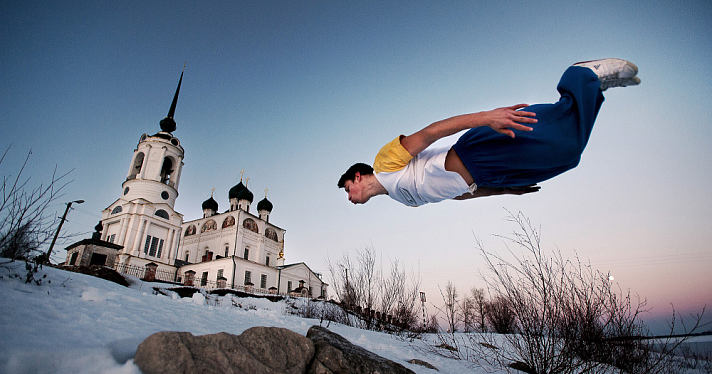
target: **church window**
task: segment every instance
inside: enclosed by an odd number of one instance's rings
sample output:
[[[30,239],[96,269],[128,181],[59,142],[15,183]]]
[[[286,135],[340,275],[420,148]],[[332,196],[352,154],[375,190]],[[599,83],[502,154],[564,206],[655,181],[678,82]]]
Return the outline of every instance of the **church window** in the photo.
[[[206,286],[207,284],[208,272],[203,272],[201,276],[201,286]]]
[[[190,236],[195,234],[196,233],[196,229],[195,225],[191,225],[186,229],[184,237],[185,236]]]
[[[244,257],[243,255],[244,260],[249,260],[249,248],[246,247],[244,251]]]
[[[116,234],[113,234],[109,236],[107,241],[110,243],[114,243]]]
[[[148,235],[147,235],[145,244],[144,249],[144,254],[148,254],[148,251],[151,244],[151,241],[152,237]]]
[[[265,289],[266,289],[267,281],[267,275],[265,274],[261,274],[260,284],[260,288]]]
[[[292,281],[288,281],[287,284],[287,291],[288,293],[292,291]]]
[[[168,214],[165,210],[160,209],[155,212],[156,217],[157,216],[165,219],[169,219],[169,215]]]
[[[111,214],[114,215],[112,214],[117,214],[122,212],[122,206],[117,206],[112,210]]]
[[[251,278],[251,271],[245,271],[244,284],[245,285],[252,285]]]
[[[233,216],[229,216],[223,221],[222,225],[222,229],[223,228],[231,227],[235,225],[235,219]]]
[[[278,237],[276,232],[275,230],[271,228],[267,228],[265,231],[265,237],[274,241],[278,241]]]
[[[268,265],[269,267],[270,261],[270,257],[268,256],[267,255],[265,263],[267,267]]]
[[[161,259],[162,249],[164,241],[163,239],[160,239],[158,246],[156,257]]]
[[[225,252],[224,257],[228,257],[229,250],[229,246],[227,244],[225,247]]]
[[[252,219],[251,218],[247,218],[243,223],[243,227],[255,233],[258,233],[258,226],[256,222]]]
[[[185,262],[189,262],[189,253],[190,255],[189,251],[186,251],[185,254]]]
[[[216,279],[221,279],[219,278],[223,277],[223,273],[224,269],[218,269],[217,271],[217,275]]]
[[[145,247],[144,253],[146,253],[146,249],[149,249],[148,250],[148,255],[153,257],[160,257],[160,251],[157,256],[157,251],[159,247],[159,243],[160,245],[161,249],[163,244],[163,240],[156,237],[147,236],[146,244],[146,248]],[[150,243],[150,249],[149,246],[149,241]]]
[[[172,181],[170,180],[172,172],[173,172],[173,162],[172,158],[168,157],[166,157],[163,162],[163,165],[161,171],[161,183],[164,183],[169,185],[173,185]]]
[[[137,176],[141,171],[144,159],[144,153],[140,152],[136,155],[136,157],[134,161],[131,174],[128,179],[135,179]]]

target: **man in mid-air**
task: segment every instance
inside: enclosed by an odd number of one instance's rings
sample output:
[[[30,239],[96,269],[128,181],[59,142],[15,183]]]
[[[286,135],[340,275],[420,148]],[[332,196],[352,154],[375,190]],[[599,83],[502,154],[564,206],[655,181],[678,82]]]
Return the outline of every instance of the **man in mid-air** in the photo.
[[[436,122],[409,136],[400,136],[384,146],[378,153],[372,166],[362,163],[353,164],[339,179],[338,186],[347,192],[349,201],[355,204],[363,204],[374,196],[386,194],[393,199],[409,206],[417,206],[449,199],[463,199],[502,194],[524,194],[539,191],[536,184],[556,176],[577,166],[590,135],[598,112],[604,100],[602,92],[611,87],[622,87],[640,84],[635,64],[619,59],[604,59],[577,63],[567,69],[560,80],[557,88],[561,95],[558,103],[532,105],[522,104],[481,112],[456,116]],[[434,141],[470,128],[449,148],[432,149],[428,148]]]

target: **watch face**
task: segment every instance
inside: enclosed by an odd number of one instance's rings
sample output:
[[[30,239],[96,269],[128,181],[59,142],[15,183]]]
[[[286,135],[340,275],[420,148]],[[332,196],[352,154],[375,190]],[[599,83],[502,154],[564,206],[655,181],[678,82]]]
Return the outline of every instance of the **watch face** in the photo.
[[[165,200],[167,200],[170,196],[168,192],[164,191],[161,193],[161,197]]]
[[[124,190],[123,194],[126,195],[129,191],[129,187],[126,187]]]

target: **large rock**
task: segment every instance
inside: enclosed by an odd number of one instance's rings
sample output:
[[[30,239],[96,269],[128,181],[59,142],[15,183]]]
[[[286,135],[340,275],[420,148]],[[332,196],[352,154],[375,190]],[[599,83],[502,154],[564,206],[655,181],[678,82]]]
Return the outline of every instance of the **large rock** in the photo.
[[[308,338],[283,328],[267,327],[252,327],[238,336],[226,333],[200,336],[195,336],[187,332],[161,332],[151,335],[139,345],[134,361],[144,374],[172,373],[239,373],[262,374],[301,374],[305,372],[314,355],[314,346]]]
[[[401,374],[414,374],[414,372],[399,364],[375,354],[351,343],[339,335],[319,326],[313,326],[308,330],[307,337],[314,343],[315,351],[314,360],[308,374]]]

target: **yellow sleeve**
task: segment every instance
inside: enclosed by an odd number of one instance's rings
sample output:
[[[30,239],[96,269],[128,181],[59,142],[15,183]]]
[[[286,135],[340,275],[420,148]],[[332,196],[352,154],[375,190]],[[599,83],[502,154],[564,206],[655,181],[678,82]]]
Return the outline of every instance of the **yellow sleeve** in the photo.
[[[400,140],[403,136],[401,135],[380,149],[374,161],[373,168],[376,173],[385,172],[393,172],[402,169],[414,157],[401,145]]]

